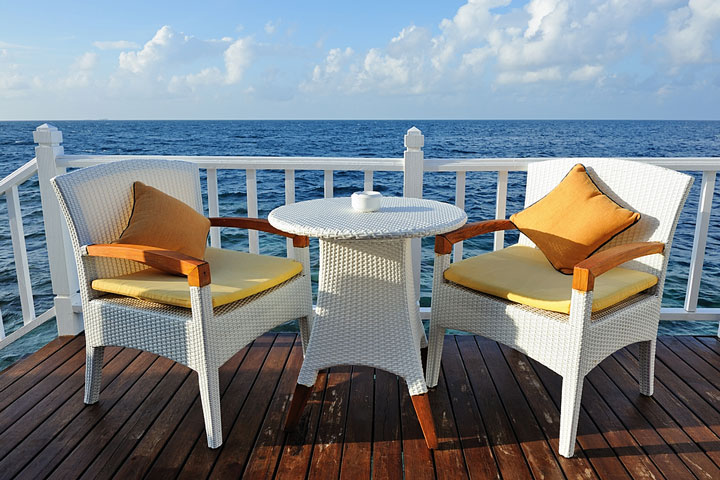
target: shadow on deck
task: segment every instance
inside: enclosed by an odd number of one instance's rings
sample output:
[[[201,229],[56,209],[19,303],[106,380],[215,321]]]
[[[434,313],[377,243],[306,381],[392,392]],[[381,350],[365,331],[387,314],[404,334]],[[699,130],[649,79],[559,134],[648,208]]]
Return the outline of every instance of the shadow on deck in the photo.
[[[93,406],[83,406],[84,337],[62,337],[0,373],[0,478],[43,478],[137,478],[238,478],[370,478],[450,478],[646,478],[720,478],[720,341],[713,337],[663,337],[658,341],[655,396],[651,398],[640,397],[635,379],[637,363],[636,348],[630,347],[615,354],[590,373],[585,382],[575,459],[566,459],[556,455],[561,378],[525,356],[480,337],[447,335],[440,384],[429,394],[441,444],[435,453],[427,450],[404,383],[386,372],[360,367],[338,367],[322,374],[297,431],[286,435],[280,428],[303,356],[296,334],[267,334],[232,358],[220,371],[224,445],[215,451],[207,448],[196,377],[188,368],[161,357],[129,349],[107,347],[100,402]]]

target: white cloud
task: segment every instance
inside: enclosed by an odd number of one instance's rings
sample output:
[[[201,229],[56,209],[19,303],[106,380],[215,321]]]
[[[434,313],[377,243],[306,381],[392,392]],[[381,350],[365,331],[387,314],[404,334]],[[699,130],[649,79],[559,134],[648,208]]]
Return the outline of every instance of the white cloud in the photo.
[[[677,8],[669,13],[666,33],[661,37],[661,41],[667,49],[674,63],[679,64],[706,63],[713,61],[712,44],[713,40],[720,37],[720,0],[689,0],[687,6]]]
[[[30,85],[27,78],[17,72],[13,71],[8,71],[6,72],[0,72],[0,92],[8,93],[13,90],[20,90],[28,88]]]
[[[534,83],[544,81],[556,81],[561,79],[562,77],[559,67],[551,67],[535,71],[513,72],[502,72],[497,77],[498,84],[529,83]]]
[[[97,48],[101,50],[125,50],[136,49],[140,46],[135,42],[123,40],[117,41],[96,41],[92,43]]]
[[[277,24],[272,22],[273,21],[268,21],[265,25],[264,27],[264,31],[269,35],[271,35],[275,33],[277,29]]]
[[[347,93],[364,92],[376,89],[381,93],[413,92],[417,93],[459,91],[476,86],[478,75],[496,85],[554,82],[564,79],[576,83],[597,81],[600,87],[609,85],[604,81],[613,79],[617,67],[628,86],[634,82],[641,89],[641,77],[647,77],[658,68],[652,34],[657,28],[649,33],[647,21],[656,22],[657,14],[676,8],[680,0],[594,0],[590,2],[577,2],[570,0],[531,0],[521,7],[513,7],[510,0],[468,0],[454,15],[439,22],[439,33],[433,36],[428,29],[412,25],[403,29],[383,47],[375,47],[353,55],[340,55],[341,49],[330,49],[324,63],[314,66],[311,79],[300,87],[319,91],[336,89]],[[688,6],[676,10],[671,16],[666,38],[677,37],[677,61],[711,61],[712,46],[720,32],[720,0],[687,0]],[[631,63],[626,60],[630,54],[637,56]]]
[[[233,85],[239,83],[242,79],[245,71],[251,64],[253,53],[254,44],[251,37],[246,37],[233,42],[223,53],[225,70],[223,71],[217,67],[208,67],[203,69],[199,72],[184,75],[178,74],[172,76],[168,84],[168,91],[171,93],[195,92],[199,87],[215,85]]]
[[[97,64],[98,56],[95,52],[86,52],[86,53],[77,58],[70,67],[70,73],[60,82],[63,87],[74,88],[87,87],[90,83],[93,70]]]
[[[332,90],[359,93],[365,92],[390,93],[404,93],[411,92],[418,93],[424,90],[425,80],[421,74],[427,60],[426,47],[431,40],[431,35],[426,29],[414,26],[409,26],[400,31],[398,35],[392,38],[384,49],[372,48],[363,56],[356,55],[349,46],[344,50],[336,48],[330,50],[323,64],[314,66],[311,80],[300,85],[301,90],[327,91]]]
[[[145,43],[142,49],[138,51],[121,52],[119,56],[119,65],[120,69],[136,74],[152,72],[164,66],[190,63],[200,58],[215,55],[224,50],[228,43],[228,39],[224,38],[220,40],[203,40],[176,32],[169,26],[164,26],[159,29],[151,40]]]
[[[253,56],[253,43],[250,37],[239,39],[230,45],[224,53],[224,58],[226,70],[225,82],[228,84],[234,84],[239,82],[242,78],[245,71],[249,66]]]
[[[585,65],[575,70],[574,70],[569,74],[568,79],[572,81],[585,82],[593,80],[597,78],[603,71],[603,66],[599,65]]]
[[[90,70],[94,68],[97,63],[98,59],[98,55],[93,52],[86,52],[86,53],[77,58],[71,67],[74,69],[86,70]]]

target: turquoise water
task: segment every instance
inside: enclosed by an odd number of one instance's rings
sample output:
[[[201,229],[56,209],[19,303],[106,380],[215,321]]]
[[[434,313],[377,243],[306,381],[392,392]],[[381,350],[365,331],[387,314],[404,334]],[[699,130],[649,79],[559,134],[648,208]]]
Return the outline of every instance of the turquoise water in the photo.
[[[62,121],[51,122],[63,131],[65,152],[71,154],[267,155],[280,156],[402,157],[403,136],[410,127],[417,126],[425,136],[425,158],[639,156],[660,157],[717,156],[720,149],[720,121],[461,121],[399,120],[391,121]],[[25,230],[36,311],[43,312],[52,305],[52,300],[37,180],[33,179],[20,188]],[[696,182],[681,217],[673,246],[663,302],[665,306],[681,307],[684,299],[701,176],[695,174]],[[22,325],[6,209],[0,213],[0,283],[0,304],[6,331],[10,332]],[[0,176],[4,177],[34,157],[32,131],[44,121],[28,122],[0,122]],[[719,195],[715,195],[700,295],[699,307],[720,307],[720,248]],[[496,173],[470,172],[467,176],[466,208],[471,221],[494,217]],[[229,216],[246,214],[244,170],[218,172],[220,213]],[[258,171],[259,214],[263,216],[284,201],[284,177],[281,171]],[[49,323],[0,352],[0,368],[35,350],[56,336],[54,321]],[[454,173],[426,173],[424,192],[426,198],[454,202]],[[296,201],[323,196],[323,172],[298,170],[296,174]],[[715,334],[717,323],[685,322],[662,322],[661,333]],[[518,172],[509,175],[507,213],[521,210],[524,200],[525,174]],[[334,176],[336,196],[346,196],[363,187],[363,173],[337,171]],[[386,195],[402,195],[402,174],[398,172],[375,172],[375,188]],[[432,238],[423,240],[422,304],[428,304],[432,274]],[[246,232],[227,229],[222,234],[222,245],[240,249],[248,247]],[[261,233],[261,253],[284,255],[285,240]],[[465,242],[466,256],[492,249],[492,236],[487,235]],[[311,259],[317,263],[317,243],[311,242]],[[505,238],[512,244],[517,237],[509,231]]]

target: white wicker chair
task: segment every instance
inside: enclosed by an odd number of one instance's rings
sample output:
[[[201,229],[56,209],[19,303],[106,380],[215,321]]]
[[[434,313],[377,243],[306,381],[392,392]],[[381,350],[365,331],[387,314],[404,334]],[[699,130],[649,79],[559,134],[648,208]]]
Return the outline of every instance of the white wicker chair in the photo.
[[[471,290],[445,280],[444,272],[450,265],[450,251],[454,243],[483,233],[516,228],[509,220],[493,220],[469,224],[453,232],[436,237],[434,275],[427,372],[427,386],[437,386],[445,329],[450,328],[479,334],[509,346],[536,360],[563,377],[560,417],[559,453],[566,457],[573,457],[583,380],[591,369],[614,352],[632,343],[640,342],[640,393],[652,396],[653,387],[655,346],[663,288],[671,243],[678,219],[693,180],[690,176],[670,170],[641,163],[612,159],[589,160],[581,162],[601,190],[623,206],[641,213],[640,221],[614,238],[596,253],[575,267],[572,282],[570,315],[542,310]],[[656,286],[609,308],[591,313],[594,278],[621,264],[626,268],[652,273],[660,279]],[[560,182],[577,160],[561,159],[531,164],[528,169],[525,205],[529,206],[544,196]],[[534,247],[532,242],[521,233],[519,244]]]
[[[264,332],[292,319],[299,318],[304,347],[309,336],[308,319],[312,312],[308,241],[307,237],[289,235],[278,231],[261,219],[233,218],[211,219],[212,225],[256,229],[292,237],[295,247],[295,259],[303,264],[303,272],[273,288],[232,303],[213,308],[210,290],[210,269],[206,262],[171,251],[115,244],[106,245],[118,238],[127,224],[132,208],[131,185],[139,180],[179,199],[202,213],[203,208],[198,167],[193,163],[162,160],[126,160],[82,169],[54,178],[52,182],[67,222],[77,265],[86,337],[86,370],[85,403],[92,404],[99,400],[103,347],[112,345],[134,348],[155,353],[185,365],[197,372],[209,448],[218,448],[222,443],[222,434],[218,369],[233,355]],[[92,280],[136,272],[149,266],[188,277],[192,308],[188,309],[98,292],[91,288]]]

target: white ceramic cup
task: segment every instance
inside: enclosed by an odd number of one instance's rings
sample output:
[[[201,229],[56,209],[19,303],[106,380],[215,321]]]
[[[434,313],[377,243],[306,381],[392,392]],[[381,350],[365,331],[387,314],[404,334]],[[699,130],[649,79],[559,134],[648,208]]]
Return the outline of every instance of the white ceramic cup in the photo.
[[[364,191],[353,193],[351,197],[351,204],[353,209],[359,212],[373,212],[379,210],[381,206],[382,194],[376,191]]]

